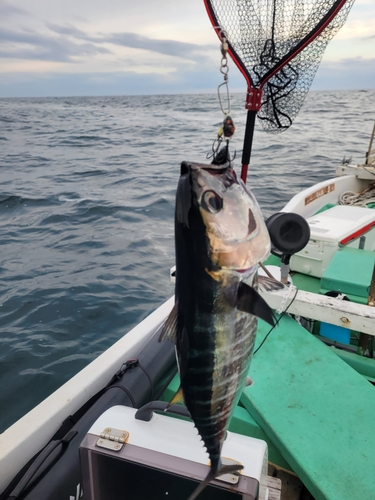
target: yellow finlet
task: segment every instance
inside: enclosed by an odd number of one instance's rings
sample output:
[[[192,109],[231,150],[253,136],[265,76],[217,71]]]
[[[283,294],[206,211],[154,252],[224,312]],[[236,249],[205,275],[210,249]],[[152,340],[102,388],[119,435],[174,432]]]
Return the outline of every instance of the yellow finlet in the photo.
[[[184,403],[184,400],[183,393],[181,385],[178,390],[175,394],[165,410],[166,412],[168,409],[168,408],[177,403]]]

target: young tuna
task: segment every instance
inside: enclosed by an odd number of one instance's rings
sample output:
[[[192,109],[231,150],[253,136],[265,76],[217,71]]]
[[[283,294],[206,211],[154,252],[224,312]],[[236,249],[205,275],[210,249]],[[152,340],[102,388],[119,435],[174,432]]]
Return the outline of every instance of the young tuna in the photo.
[[[163,329],[160,339],[170,338],[175,341],[181,382],[181,389],[170,404],[177,401],[181,392],[186,405],[209,454],[211,466],[208,476],[188,500],[193,500],[211,480],[222,474],[238,471],[242,466],[222,466],[220,458],[223,443],[230,419],[240,397],[248,371],[255,340],[258,316],[273,325],[273,313],[257,292],[258,282],[257,270],[259,262],[268,256],[270,249],[269,236],[258,205],[253,195],[237,177],[231,167],[223,168],[184,162],[181,166],[181,175],[177,190],[175,220],[176,271],[176,303]]]

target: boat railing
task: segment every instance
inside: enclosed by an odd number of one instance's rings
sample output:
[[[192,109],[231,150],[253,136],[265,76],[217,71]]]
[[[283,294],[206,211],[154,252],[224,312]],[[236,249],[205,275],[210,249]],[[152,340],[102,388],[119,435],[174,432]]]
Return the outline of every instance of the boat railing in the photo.
[[[262,290],[260,293],[272,309],[277,310],[283,305],[283,309],[288,307],[288,313],[324,322],[374,336],[375,308],[369,305],[360,304],[301,290],[298,290],[297,295],[291,290],[285,298],[285,290],[275,291],[270,292]]]

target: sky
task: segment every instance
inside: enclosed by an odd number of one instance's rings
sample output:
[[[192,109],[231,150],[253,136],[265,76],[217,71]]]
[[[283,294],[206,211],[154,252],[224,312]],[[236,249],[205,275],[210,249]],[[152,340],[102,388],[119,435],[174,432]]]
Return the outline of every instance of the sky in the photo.
[[[223,80],[219,70],[221,57],[219,42],[206,13],[203,0],[64,0],[0,0],[0,97],[22,97],[155,94],[213,92]],[[364,89],[375,88],[375,0],[356,0],[345,25],[328,45],[312,86],[314,90]],[[246,82],[234,64],[229,62],[229,82],[231,91],[246,91]]]

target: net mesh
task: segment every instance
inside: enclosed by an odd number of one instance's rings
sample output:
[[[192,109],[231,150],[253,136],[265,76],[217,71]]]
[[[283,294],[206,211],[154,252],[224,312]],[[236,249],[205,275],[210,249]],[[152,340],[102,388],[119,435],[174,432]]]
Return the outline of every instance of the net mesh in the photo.
[[[305,39],[314,32],[321,21],[329,16],[330,11],[336,2],[329,0],[210,0],[211,8],[219,26],[225,33],[230,44],[235,51],[245,71],[250,77],[253,87],[263,87],[262,103],[258,116],[264,129],[268,132],[278,133],[289,128],[300,109],[308,92],[326,47],[329,42],[345,22],[354,0],[348,0],[337,14],[316,38],[263,84],[265,77],[277,66],[280,61],[294,50]]]

